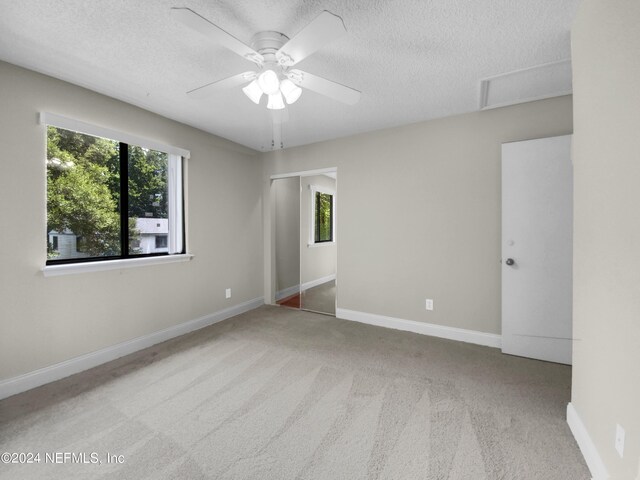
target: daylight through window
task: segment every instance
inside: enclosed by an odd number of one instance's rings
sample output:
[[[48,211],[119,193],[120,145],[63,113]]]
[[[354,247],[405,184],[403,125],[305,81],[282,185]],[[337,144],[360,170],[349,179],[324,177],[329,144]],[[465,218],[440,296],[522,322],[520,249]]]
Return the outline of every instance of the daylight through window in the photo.
[[[314,243],[333,242],[333,195],[331,194],[318,191],[315,191],[314,205],[315,229],[314,227],[315,234]]]
[[[47,130],[47,264],[78,262],[82,261],[129,258],[151,255],[164,255],[183,252],[181,156],[88,134],[48,125]]]

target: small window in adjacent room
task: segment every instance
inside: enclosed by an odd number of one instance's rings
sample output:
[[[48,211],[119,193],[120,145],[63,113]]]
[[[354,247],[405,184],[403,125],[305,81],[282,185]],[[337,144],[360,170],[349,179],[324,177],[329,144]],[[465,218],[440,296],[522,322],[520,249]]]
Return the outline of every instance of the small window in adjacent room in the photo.
[[[313,239],[314,243],[322,243],[333,242],[334,238],[334,194],[322,191],[312,188],[313,220]]]
[[[135,258],[142,256],[176,254],[184,253],[182,197],[182,159],[180,155],[151,148],[142,141],[142,145],[100,136],[101,129],[77,122],[83,132],[62,127],[75,121],[63,119],[61,127],[54,122],[44,121],[47,126],[47,231],[48,240],[47,265],[101,260]]]
[[[156,249],[167,248],[168,246],[168,239],[166,235],[156,235],[155,238],[155,247]]]

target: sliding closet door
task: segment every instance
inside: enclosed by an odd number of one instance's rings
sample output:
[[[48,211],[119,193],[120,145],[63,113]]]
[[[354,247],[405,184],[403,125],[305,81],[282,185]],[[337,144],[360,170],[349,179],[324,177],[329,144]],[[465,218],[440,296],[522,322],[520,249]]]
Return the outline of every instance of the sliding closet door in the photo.
[[[335,315],[335,311],[337,248],[336,220],[337,208],[337,182],[336,173],[301,177],[301,218],[300,222],[301,282],[301,305],[302,309],[331,315]]]
[[[294,308],[300,308],[300,245],[299,241],[300,221],[300,176],[274,180],[275,204],[275,258],[276,280],[276,302],[281,305]]]

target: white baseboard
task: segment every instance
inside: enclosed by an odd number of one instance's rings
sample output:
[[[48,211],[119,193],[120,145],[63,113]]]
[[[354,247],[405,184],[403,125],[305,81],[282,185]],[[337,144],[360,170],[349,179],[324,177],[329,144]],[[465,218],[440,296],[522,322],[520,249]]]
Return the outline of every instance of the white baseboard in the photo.
[[[336,279],[336,275],[332,274],[321,278],[306,282],[301,285],[295,285],[276,292],[275,298],[277,302],[282,299],[290,296],[300,292]]]
[[[181,324],[177,325],[83,355],[9,379],[0,381],[0,399],[14,395],[86,370],[173,338],[208,326],[256,308],[264,304],[264,298],[260,297]]]
[[[284,298],[291,296],[300,292],[300,286],[299,284],[284,289],[277,292],[276,291],[275,300],[278,301]]]
[[[572,403],[568,403],[567,408],[567,422],[576,441],[580,449],[589,469],[593,480],[607,480],[609,476],[608,472],[586,428]]]
[[[336,312],[336,317],[342,319],[350,320],[373,325],[417,333],[437,337],[497,348],[501,348],[501,336],[496,334],[491,334],[477,331],[444,326],[368,313],[338,308]]]
[[[320,285],[325,283],[336,279],[336,274],[332,274],[327,276],[323,277],[307,282],[303,283],[301,287],[301,291],[305,291],[316,286]]]

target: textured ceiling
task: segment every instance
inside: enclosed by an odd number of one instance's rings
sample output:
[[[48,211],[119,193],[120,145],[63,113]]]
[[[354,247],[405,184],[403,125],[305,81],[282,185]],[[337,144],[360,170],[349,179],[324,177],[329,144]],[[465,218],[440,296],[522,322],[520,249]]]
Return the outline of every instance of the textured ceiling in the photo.
[[[306,89],[298,102],[289,107],[289,120],[281,126],[284,148],[471,111],[478,109],[478,81],[483,78],[570,57],[570,28],[579,0],[365,0],[336,1],[284,0],[57,0],[0,0],[0,59],[74,83],[259,150],[270,150],[273,133],[270,115],[264,105],[255,105],[237,88],[200,100],[189,98],[185,91],[253,68],[253,64],[222,47],[211,44],[170,16],[171,6],[189,7],[247,44],[255,32],[275,29],[291,37],[325,9],[342,17],[349,33],[301,62],[296,67],[363,91],[362,99],[356,106],[347,106]]]

